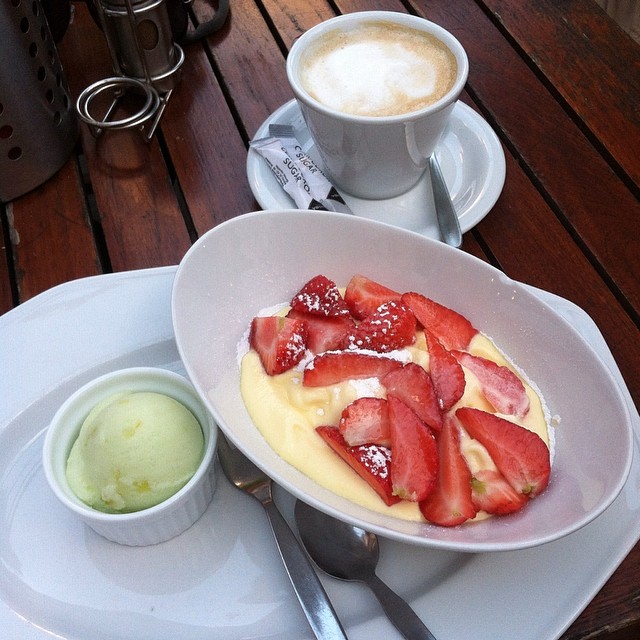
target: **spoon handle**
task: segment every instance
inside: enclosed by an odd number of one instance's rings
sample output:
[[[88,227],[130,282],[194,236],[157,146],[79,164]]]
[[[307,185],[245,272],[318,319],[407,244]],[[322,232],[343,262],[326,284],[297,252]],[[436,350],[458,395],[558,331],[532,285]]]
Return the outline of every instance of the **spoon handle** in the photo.
[[[388,618],[403,636],[408,640],[437,640],[410,606],[375,574],[366,579],[366,583],[375,595],[379,601]]]
[[[443,240],[445,243],[457,248],[461,246],[462,242],[462,235],[459,221],[437,159],[434,152],[429,159],[429,166],[436,213]]]
[[[319,579],[306,554],[302,549],[298,540],[277,508],[271,500],[261,500],[267,514],[282,559],[299,601],[316,637],[320,640],[346,640],[347,636]]]

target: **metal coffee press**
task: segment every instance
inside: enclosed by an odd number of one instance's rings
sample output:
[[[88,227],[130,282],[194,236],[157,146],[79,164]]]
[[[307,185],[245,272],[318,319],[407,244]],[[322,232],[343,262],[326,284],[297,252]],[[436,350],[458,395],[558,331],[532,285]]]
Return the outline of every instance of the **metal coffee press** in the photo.
[[[95,0],[96,10],[107,42],[116,76],[103,79],[87,87],[79,96],[76,106],[80,118],[88,124],[96,137],[106,130],[138,127],[147,141],[151,139],[173,90],[180,79],[180,69],[184,61],[184,53],[181,47],[173,41],[172,31],[165,0]],[[134,113],[114,120],[117,107],[127,93],[134,93],[141,101],[141,106]],[[112,100],[103,115],[94,114],[96,99],[104,94],[112,95]]]

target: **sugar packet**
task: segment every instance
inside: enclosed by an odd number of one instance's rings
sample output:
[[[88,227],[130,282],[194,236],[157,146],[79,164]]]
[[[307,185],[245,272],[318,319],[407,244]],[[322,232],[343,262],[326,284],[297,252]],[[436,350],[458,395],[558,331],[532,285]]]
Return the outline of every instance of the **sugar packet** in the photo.
[[[265,161],[270,168],[275,178],[288,195],[293,199],[297,207],[301,209],[321,210],[351,213],[349,208],[335,188],[313,161],[302,149],[294,135],[292,130],[290,135],[277,136],[273,135],[251,141],[250,145]]]
[[[281,141],[285,150],[296,162],[303,172],[305,178],[309,184],[312,192],[317,198],[327,206],[328,210],[337,212],[352,213],[341,195],[314,161],[303,149],[295,134],[294,128],[290,125],[271,124],[269,128],[269,133]]]

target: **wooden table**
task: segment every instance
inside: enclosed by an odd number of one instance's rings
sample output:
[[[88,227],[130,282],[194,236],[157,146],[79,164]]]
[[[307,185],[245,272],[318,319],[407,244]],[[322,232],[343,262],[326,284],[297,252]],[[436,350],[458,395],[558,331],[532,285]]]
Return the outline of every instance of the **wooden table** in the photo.
[[[479,111],[499,135],[507,157],[507,178],[502,195],[488,216],[464,236],[463,249],[497,266],[511,277],[565,297],[587,310],[604,335],[638,407],[640,400],[640,49],[592,0],[408,0],[411,11],[437,22],[454,33],[468,50],[471,71],[463,101]],[[231,15],[225,27],[208,41],[187,46],[182,80],[171,99],[156,136],[146,145],[135,131],[111,132],[97,141],[83,125],[77,151],[52,179],[32,192],[1,207],[3,243],[0,264],[0,314],[60,282],[102,273],[176,264],[196,238],[222,221],[259,208],[250,191],[245,170],[247,143],[270,113],[292,97],[284,75],[286,51],[301,32],[334,15],[334,3],[342,13],[368,9],[406,10],[401,0],[287,0],[231,0]],[[616,639],[640,638],[640,548],[638,544],[563,638]],[[82,3],[77,5],[74,19],[59,47],[74,100],[89,83],[112,74],[105,42]],[[196,0],[195,13],[201,21],[212,15],[211,4]]]

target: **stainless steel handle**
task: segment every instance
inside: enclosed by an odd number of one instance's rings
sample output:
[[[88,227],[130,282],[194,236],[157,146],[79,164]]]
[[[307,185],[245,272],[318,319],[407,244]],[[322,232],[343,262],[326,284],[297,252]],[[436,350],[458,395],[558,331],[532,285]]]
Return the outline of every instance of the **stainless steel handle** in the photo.
[[[429,159],[429,166],[437,219],[444,242],[454,247],[460,247],[462,240],[462,235],[457,215],[453,206],[449,192],[437,160],[434,153]]]
[[[320,581],[306,554],[287,523],[273,502],[269,500],[262,502],[266,512],[282,559],[299,601],[316,637],[320,640],[343,640],[347,638],[346,634]]]
[[[437,640],[405,600],[399,596],[375,574],[366,579],[366,583],[378,599],[388,618],[403,636],[408,640]]]

